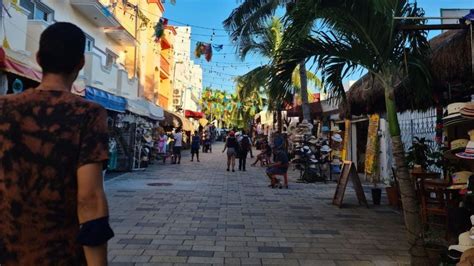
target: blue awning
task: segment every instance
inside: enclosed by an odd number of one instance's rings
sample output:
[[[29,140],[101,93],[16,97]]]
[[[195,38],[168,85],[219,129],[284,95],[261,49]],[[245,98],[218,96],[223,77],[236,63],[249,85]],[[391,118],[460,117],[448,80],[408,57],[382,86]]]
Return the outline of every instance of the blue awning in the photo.
[[[86,89],[85,98],[101,105],[106,109],[118,112],[125,112],[126,108],[126,102],[125,98],[118,96],[112,94],[92,87],[86,87]]]

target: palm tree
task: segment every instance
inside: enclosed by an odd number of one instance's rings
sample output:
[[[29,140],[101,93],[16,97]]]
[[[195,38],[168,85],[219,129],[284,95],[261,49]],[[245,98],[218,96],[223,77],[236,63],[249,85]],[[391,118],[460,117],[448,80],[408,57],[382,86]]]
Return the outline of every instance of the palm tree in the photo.
[[[244,59],[248,51],[253,49],[254,37],[267,31],[267,22],[274,14],[279,7],[286,7],[287,10],[291,10],[295,1],[291,0],[244,0],[240,6],[234,9],[228,18],[224,22],[224,28],[228,30],[231,34],[231,38],[236,42],[236,47],[239,52],[241,58]],[[300,61],[298,72],[300,76],[300,93],[302,102],[303,118],[309,121],[311,121],[307,87],[308,78],[304,59]],[[281,39],[280,39],[273,40],[280,43]],[[309,28],[305,30],[308,32]]]
[[[405,162],[404,153],[397,113],[397,107],[394,95],[394,89],[400,82],[409,84],[419,97],[406,100],[415,103],[419,99],[428,100],[432,99],[429,88],[430,76],[425,63],[429,48],[425,32],[405,32],[400,30],[400,26],[410,24],[423,24],[421,20],[396,19],[396,17],[422,17],[425,13],[415,4],[411,4],[406,0],[298,0],[292,12],[286,17],[289,28],[284,40],[277,60],[278,64],[272,86],[282,86],[291,91],[291,77],[293,69],[303,59],[313,57],[320,69],[324,86],[334,96],[344,97],[343,80],[353,73],[362,69],[368,72],[373,80],[381,84],[385,92],[386,110],[393,149],[393,155],[396,163],[401,192],[412,265],[427,265],[419,208],[412,180]],[[308,27],[316,30],[298,43],[290,42],[299,29]]]
[[[310,113],[308,102],[308,98],[307,85],[308,81],[317,86],[321,86],[321,82],[317,76],[313,73],[306,71],[305,64],[296,66],[292,73],[292,91],[289,93],[277,86],[268,86],[268,82],[272,72],[272,64],[270,63],[260,66],[237,78],[237,82],[239,87],[239,94],[241,99],[245,99],[247,95],[258,92],[267,94],[268,99],[270,99],[268,103],[271,110],[277,110],[280,115],[283,101],[289,103],[293,100],[291,98],[295,91],[300,91],[300,95],[304,106],[309,108],[304,109],[303,117],[310,122]],[[276,57],[281,45],[283,36],[283,26],[279,18],[272,18],[265,29],[258,34],[254,34],[253,38],[248,39],[241,48],[241,54],[244,58],[250,53],[255,53],[272,60]],[[281,119],[279,119],[279,131],[281,131]],[[303,75],[300,74],[304,71]]]

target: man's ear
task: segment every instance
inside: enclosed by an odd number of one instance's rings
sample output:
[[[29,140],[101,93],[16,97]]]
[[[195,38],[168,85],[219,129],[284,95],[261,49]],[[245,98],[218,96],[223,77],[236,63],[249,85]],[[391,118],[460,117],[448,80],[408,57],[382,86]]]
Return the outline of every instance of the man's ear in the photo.
[[[41,67],[41,61],[38,51],[36,54],[36,60],[39,66],[40,65]]]
[[[84,68],[85,62],[85,58],[83,54],[82,56],[79,63],[78,67],[78,71],[82,70],[83,66]]]

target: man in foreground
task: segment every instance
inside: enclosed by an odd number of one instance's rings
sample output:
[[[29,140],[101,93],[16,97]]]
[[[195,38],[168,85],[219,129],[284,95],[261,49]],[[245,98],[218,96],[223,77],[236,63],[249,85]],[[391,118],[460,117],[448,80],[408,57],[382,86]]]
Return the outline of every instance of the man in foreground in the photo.
[[[107,113],[103,108],[70,93],[73,83],[84,64],[85,34],[76,26],[69,23],[55,23],[47,28],[41,35],[37,60],[43,71],[43,78],[39,86],[19,94],[0,97],[0,265],[86,265],[107,265],[107,241],[114,236],[108,222],[108,207],[103,185],[102,168],[108,157]]]

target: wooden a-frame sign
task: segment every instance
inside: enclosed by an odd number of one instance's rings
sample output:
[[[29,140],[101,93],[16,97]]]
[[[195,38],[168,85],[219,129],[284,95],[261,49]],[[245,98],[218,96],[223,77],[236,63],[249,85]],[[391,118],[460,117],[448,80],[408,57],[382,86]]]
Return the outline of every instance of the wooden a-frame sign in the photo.
[[[333,200],[333,204],[341,208],[345,192],[349,178],[350,177],[360,205],[364,204],[369,207],[363,190],[362,185],[356,170],[354,163],[351,161],[344,161],[343,165],[334,196]]]

